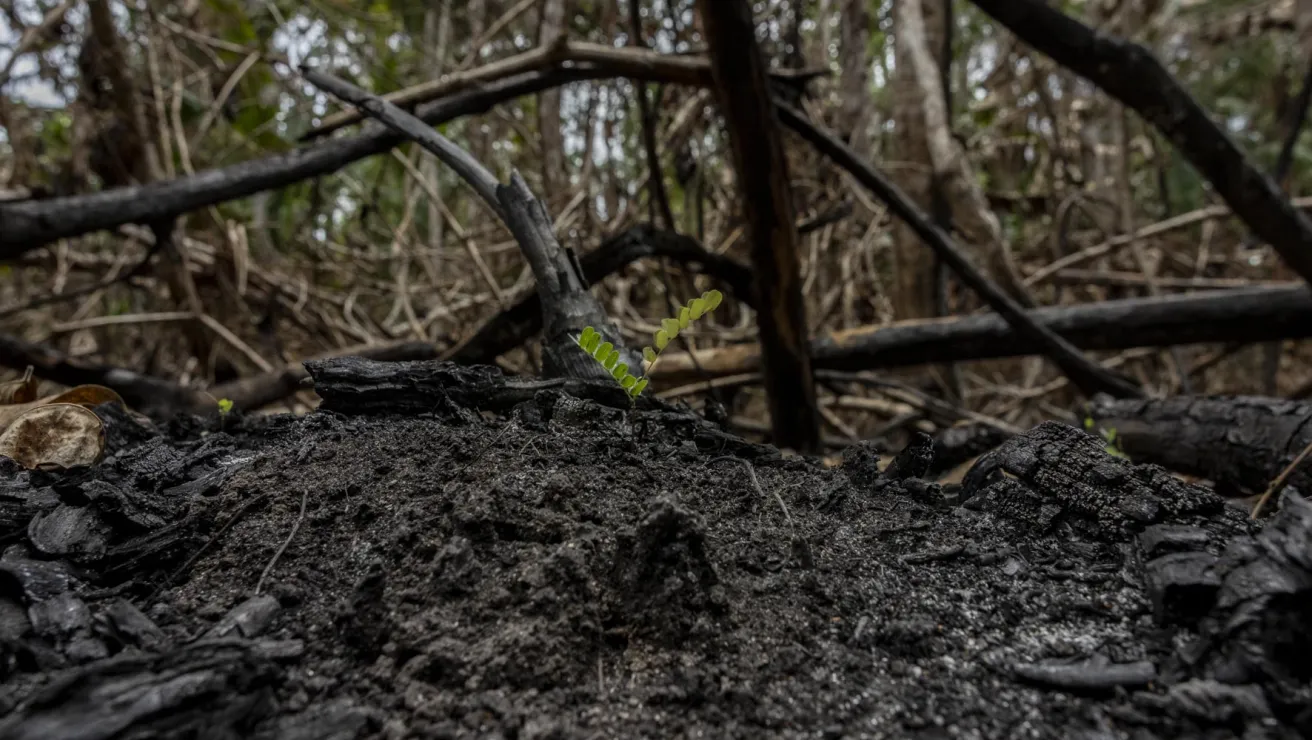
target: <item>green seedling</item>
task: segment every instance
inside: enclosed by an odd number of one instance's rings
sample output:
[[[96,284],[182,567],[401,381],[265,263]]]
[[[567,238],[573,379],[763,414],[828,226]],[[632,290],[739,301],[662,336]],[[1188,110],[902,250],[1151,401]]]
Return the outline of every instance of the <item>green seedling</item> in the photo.
[[[1104,451],[1113,456],[1128,460],[1129,456],[1124,451],[1120,449],[1116,442],[1117,438],[1117,432],[1115,428],[1103,428],[1099,427],[1097,431],[1105,443]],[[1094,420],[1090,417],[1084,418],[1084,427],[1086,431],[1093,432],[1095,425]]]
[[[631,402],[635,401],[647,386],[649,381],[647,376],[664,351],[682,331],[720,305],[724,297],[719,290],[711,290],[681,307],[676,317],[663,319],[659,330],[653,336],[653,346],[643,347],[643,356],[646,366],[642,377],[629,373],[629,366],[619,361],[620,352],[611,342],[607,341],[592,326],[587,326],[575,340],[576,344],[604,367],[612,377],[629,395]]]
[[[217,404],[220,415],[225,417],[234,409],[234,402],[228,398],[218,399]]]

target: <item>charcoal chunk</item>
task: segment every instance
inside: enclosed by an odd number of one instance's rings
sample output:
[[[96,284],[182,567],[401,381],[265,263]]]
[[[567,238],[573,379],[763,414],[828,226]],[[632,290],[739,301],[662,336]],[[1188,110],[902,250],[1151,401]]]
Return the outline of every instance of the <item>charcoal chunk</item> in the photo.
[[[1199,550],[1205,547],[1210,539],[1208,533],[1200,528],[1188,526],[1163,524],[1148,527],[1138,538],[1139,544],[1145,559],[1153,559],[1167,554]]]
[[[1145,565],[1147,590],[1153,605],[1156,619],[1163,624],[1175,624],[1188,625],[1196,624],[1212,608],[1221,585],[1221,579],[1214,570],[1218,559],[1206,552],[1168,554],[1152,560]]]

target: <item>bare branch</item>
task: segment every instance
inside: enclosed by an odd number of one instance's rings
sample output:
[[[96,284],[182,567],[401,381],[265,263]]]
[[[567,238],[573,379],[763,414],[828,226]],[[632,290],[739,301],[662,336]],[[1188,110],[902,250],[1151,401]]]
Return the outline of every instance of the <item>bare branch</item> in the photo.
[[[377,96],[372,95],[342,80],[302,65],[300,70],[305,79],[320,89],[352,104],[369,115],[420,144],[457,173],[504,222],[505,215],[497,198],[497,179],[468,153],[419,119]]]
[[[1086,358],[1071,344],[1040,324],[977,267],[943,230],[934,225],[900,190],[834,136],[811,123],[795,110],[776,102],[782,120],[821,152],[852,174],[854,178],[887,204],[898,217],[910,225],[919,237],[973,290],[1018,333],[1033,342],[1088,396],[1102,391],[1118,397],[1139,397],[1141,393],[1137,386]]]
[[[1152,124],[1194,165],[1247,227],[1268,242],[1294,271],[1306,281],[1312,282],[1312,220],[1293,207],[1274,181],[1257,169],[1234,142],[1145,47],[1092,29],[1038,0],[972,0],[974,4],[1025,42],[1063,66],[1083,76]]]

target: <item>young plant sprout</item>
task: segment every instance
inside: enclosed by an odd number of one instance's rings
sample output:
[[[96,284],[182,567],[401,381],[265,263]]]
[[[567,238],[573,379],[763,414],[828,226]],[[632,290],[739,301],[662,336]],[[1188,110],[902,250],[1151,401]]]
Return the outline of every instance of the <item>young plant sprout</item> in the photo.
[[[610,341],[604,341],[600,333],[590,326],[585,327],[579,337],[575,338],[576,344],[601,364],[624,389],[633,402],[649,384],[648,375],[664,350],[684,329],[711,312],[722,302],[723,296],[720,291],[712,289],[681,307],[677,317],[661,319],[661,329],[654,334],[653,345],[642,348],[646,367],[642,378],[631,374],[628,365],[619,361],[620,352]]]

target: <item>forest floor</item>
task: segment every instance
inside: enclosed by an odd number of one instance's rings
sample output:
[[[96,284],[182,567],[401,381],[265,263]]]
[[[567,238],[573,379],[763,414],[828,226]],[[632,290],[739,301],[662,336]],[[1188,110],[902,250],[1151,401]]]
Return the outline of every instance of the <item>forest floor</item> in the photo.
[[[914,449],[880,474],[868,448],[853,448],[836,468],[735,439],[690,414],[610,409],[557,392],[543,392],[502,417],[472,413],[348,416],[331,412],[170,424],[154,432],[109,409],[109,456],[94,469],[51,473],[0,465],[0,718],[1,738],[222,737],[295,738],[851,737],[994,738],[1298,737],[1312,727],[1304,631],[1309,580],[1300,582],[1299,603],[1264,608],[1256,632],[1236,631],[1237,614],[1254,596],[1234,595],[1230,577],[1257,560],[1267,568],[1307,568],[1308,513],[1295,505],[1262,530],[1219,498],[1152,467],[1107,456],[1098,440],[1070,427],[1045,423],[976,466],[960,488],[921,481],[927,451]]]

